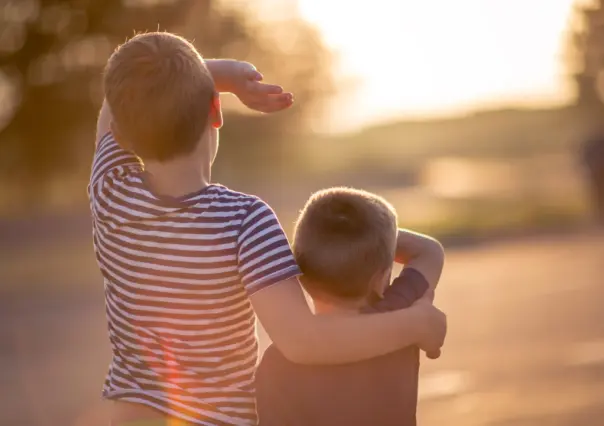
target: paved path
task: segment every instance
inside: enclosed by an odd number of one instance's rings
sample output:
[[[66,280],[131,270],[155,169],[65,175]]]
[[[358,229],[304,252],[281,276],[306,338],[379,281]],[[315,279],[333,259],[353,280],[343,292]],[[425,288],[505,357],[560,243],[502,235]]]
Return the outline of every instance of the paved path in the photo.
[[[446,270],[439,288],[437,301],[449,314],[450,333],[442,360],[423,363],[420,396],[420,426],[576,426],[602,426],[604,422],[604,233],[585,233],[572,236],[540,238],[457,250],[449,254]],[[47,298],[13,299],[0,301],[0,396],[0,426],[105,425],[104,411],[98,397],[108,359],[103,309],[99,284],[96,292],[85,297],[73,297],[68,300]]]

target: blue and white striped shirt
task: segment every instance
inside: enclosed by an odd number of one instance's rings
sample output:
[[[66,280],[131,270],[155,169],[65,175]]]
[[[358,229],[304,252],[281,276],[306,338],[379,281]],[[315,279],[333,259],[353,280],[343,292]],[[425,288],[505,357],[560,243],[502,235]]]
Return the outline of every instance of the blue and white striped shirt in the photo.
[[[200,425],[251,425],[257,422],[253,383],[258,351],[254,313],[248,297],[255,292],[300,273],[283,230],[271,208],[257,197],[233,191],[220,185],[211,185],[196,193],[177,199],[154,196],[142,178],[142,165],[136,156],[120,148],[109,133],[98,144],[93,164],[89,192],[95,252],[104,281],[106,307],[112,358],[103,393],[106,398],[144,404],[172,416]]]

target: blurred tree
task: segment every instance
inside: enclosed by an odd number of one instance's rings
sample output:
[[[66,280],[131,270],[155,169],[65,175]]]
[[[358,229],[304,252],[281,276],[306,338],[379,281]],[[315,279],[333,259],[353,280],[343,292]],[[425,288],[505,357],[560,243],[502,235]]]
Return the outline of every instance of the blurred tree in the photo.
[[[248,60],[258,66],[268,79],[278,82],[295,93],[297,106],[286,113],[270,116],[248,115],[240,110],[228,115],[222,138],[219,177],[236,178],[243,173],[266,172],[265,165],[287,164],[281,155],[292,152],[299,135],[307,130],[326,96],[332,94],[331,56],[314,29],[295,14],[283,19],[266,23],[255,17],[249,8],[216,0],[0,0],[0,168],[5,178],[43,189],[46,178],[60,172],[69,173],[89,166],[83,159],[91,154],[93,128],[101,98],[101,70],[114,47],[136,31],[162,29],[174,31],[192,39],[205,57],[231,57]]]
[[[604,115],[604,0],[598,0],[576,8],[575,13],[568,59],[571,71],[576,87],[576,104],[581,120],[585,123],[586,132],[582,146],[582,160],[587,172],[586,176],[589,184],[593,207],[599,222],[604,224],[604,127],[601,122]]]
[[[567,45],[567,64],[576,89],[576,103],[579,107],[591,110],[600,110],[604,105],[602,101],[602,79],[604,67],[604,0],[599,0],[587,5],[577,6],[572,17],[573,21],[571,28],[569,43]]]

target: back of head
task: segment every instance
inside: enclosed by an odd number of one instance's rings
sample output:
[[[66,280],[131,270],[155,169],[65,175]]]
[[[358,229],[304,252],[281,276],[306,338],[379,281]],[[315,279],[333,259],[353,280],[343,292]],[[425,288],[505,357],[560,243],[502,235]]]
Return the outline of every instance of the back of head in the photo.
[[[191,153],[196,147],[208,123],[214,92],[214,83],[201,57],[193,45],[181,37],[168,33],[155,32],[137,35],[117,48],[109,60],[104,75],[104,85],[105,97],[113,115],[114,124],[119,134],[119,140],[144,160],[164,162],[179,156]]]
[[[363,191],[346,188],[334,188],[314,193],[303,209],[296,225],[294,240],[294,254],[303,274],[301,280],[306,290],[314,296],[326,295],[341,299],[358,300],[367,297],[373,289],[371,285],[376,276],[390,269],[393,263],[396,244],[397,219],[395,211],[389,203],[379,196]]]

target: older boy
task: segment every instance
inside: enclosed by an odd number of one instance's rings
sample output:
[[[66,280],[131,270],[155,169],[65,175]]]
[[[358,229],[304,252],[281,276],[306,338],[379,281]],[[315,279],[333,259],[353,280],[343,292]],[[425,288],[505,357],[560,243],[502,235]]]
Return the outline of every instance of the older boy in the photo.
[[[190,43],[170,33],[149,33],[135,36],[113,52],[104,74],[105,101],[98,121],[97,144],[89,190],[96,256],[103,278],[112,357],[103,395],[114,402],[113,423],[141,420],[163,425],[177,421],[201,425],[252,425],[257,422],[253,382],[257,359],[256,314],[274,342],[287,358],[300,363],[331,363],[356,361],[388,353],[413,344],[436,349],[443,344],[446,320],[442,312],[423,304],[394,313],[356,318],[316,317],[310,312],[297,279],[299,271],[282,228],[270,207],[258,198],[211,183],[211,167],[218,148],[218,132],[223,123],[218,91],[234,92],[247,106],[270,113],[290,106],[293,99],[278,86],[262,85],[260,75],[250,64],[233,61],[204,61]]]
[[[300,281],[312,297],[318,316],[349,316],[409,307],[426,293],[426,298],[431,298],[441,273],[444,262],[444,251],[438,242],[428,237],[403,230],[397,230],[396,214],[392,206],[380,197],[363,191],[341,188],[337,188],[318,192],[312,196],[299,217],[294,238],[294,255],[303,273]],[[284,358],[277,348],[269,347],[265,353],[257,371],[256,381],[258,412],[261,426],[331,425],[364,426],[414,426],[416,422],[419,364],[419,350],[415,346],[373,359],[345,365],[329,366],[313,366],[297,365]],[[388,287],[394,260],[405,265],[400,276]]]

